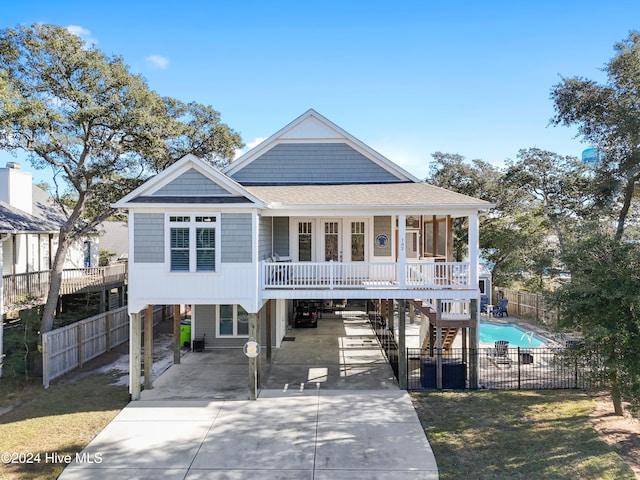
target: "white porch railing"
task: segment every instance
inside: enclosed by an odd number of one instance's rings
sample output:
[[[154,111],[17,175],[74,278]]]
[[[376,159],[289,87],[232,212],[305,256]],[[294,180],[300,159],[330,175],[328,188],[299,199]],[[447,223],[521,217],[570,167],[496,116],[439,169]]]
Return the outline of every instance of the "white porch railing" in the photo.
[[[407,263],[404,269],[404,282],[400,282],[401,265],[397,263],[365,262],[279,262],[263,261],[261,268],[261,285],[266,289],[295,289],[299,288],[312,289],[395,289],[404,288],[413,290],[454,288],[469,289],[469,263],[451,262],[429,262]]]
[[[470,318],[470,302],[467,300],[441,300],[441,320],[455,320],[466,319]]]

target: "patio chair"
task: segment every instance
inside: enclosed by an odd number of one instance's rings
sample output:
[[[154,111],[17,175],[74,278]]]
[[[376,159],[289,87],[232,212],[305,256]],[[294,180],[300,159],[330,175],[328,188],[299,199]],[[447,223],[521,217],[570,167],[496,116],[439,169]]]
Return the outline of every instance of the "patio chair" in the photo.
[[[487,351],[487,355],[496,365],[500,364],[504,364],[510,366],[512,361],[508,354],[509,342],[505,340],[499,340],[494,343],[494,348],[489,348]]]
[[[508,307],[508,298],[504,298],[499,301],[498,306],[493,309],[491,313],[494,317],[499,316],[501,317],[505,315],[508,317],[509,316],[507,307]]]

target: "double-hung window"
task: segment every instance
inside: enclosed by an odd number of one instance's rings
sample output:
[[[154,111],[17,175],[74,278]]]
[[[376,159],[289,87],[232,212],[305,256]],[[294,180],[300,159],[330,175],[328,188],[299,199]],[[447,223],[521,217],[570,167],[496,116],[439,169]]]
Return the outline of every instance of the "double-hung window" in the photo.
[[[249,322],[248,314],[242,306],[238,305],[218,305],[218,337],[231,336],[248,337],[248,320]]]
[[[217,215],[170,215],[168,219],[169,225],[169,256],[170,272],[215,272],[218,258],[217,241]]]

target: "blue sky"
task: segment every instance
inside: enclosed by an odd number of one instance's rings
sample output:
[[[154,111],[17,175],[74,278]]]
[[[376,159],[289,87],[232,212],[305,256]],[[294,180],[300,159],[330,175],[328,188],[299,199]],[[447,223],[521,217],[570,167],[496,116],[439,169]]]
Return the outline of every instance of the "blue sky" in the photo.
[[[5,0],[0,3],[0,27],[40,22],[74,27],[78,34],[107,54],[121,55],[134,72],[146,78],[150,88],[163,95],[213,106],[248,145],[271,135],[310,108],[314,109],[421,179],[427,175],[432,152],[459,153],[469,160],[479,158],[500,166],[508,158],[514,159],[519,149],[537,147],[561,154],[578,156],[587,146],[575,138],[576,130],[548,125],[554,113],[549,90],[563,77],[580,76],[603,82],[602,66],[614,55],[613,45],[640,27],[640,4],[637,0],[473,1],[263,1],[127,1],[93,2],[69,0]],[[47,178],[43,171],[35,178]]]

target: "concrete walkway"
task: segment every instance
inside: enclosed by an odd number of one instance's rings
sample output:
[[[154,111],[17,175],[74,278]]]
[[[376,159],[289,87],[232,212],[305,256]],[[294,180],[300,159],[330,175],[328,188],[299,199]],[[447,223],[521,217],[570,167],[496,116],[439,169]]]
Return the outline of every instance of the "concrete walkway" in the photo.
[[[372,330],[365,318],[350,314],[344,317],[323,318],[318,329],[292,330],[293,341],[284,342],[269,365],[264,365],[262,388],[257,401],[248,401],[248,360],[236,350],[185,354],[180,365],[173,365],[154,382],[154,388],[143,392],[141,400],[129,404],[82,452],[81,457],[96,463],[70,464],[59,478],[63,480],[94,479],[211,479],[394,480],[422,479],[437,480],[438,473],[435,459],[407,392],[400,391]]]

